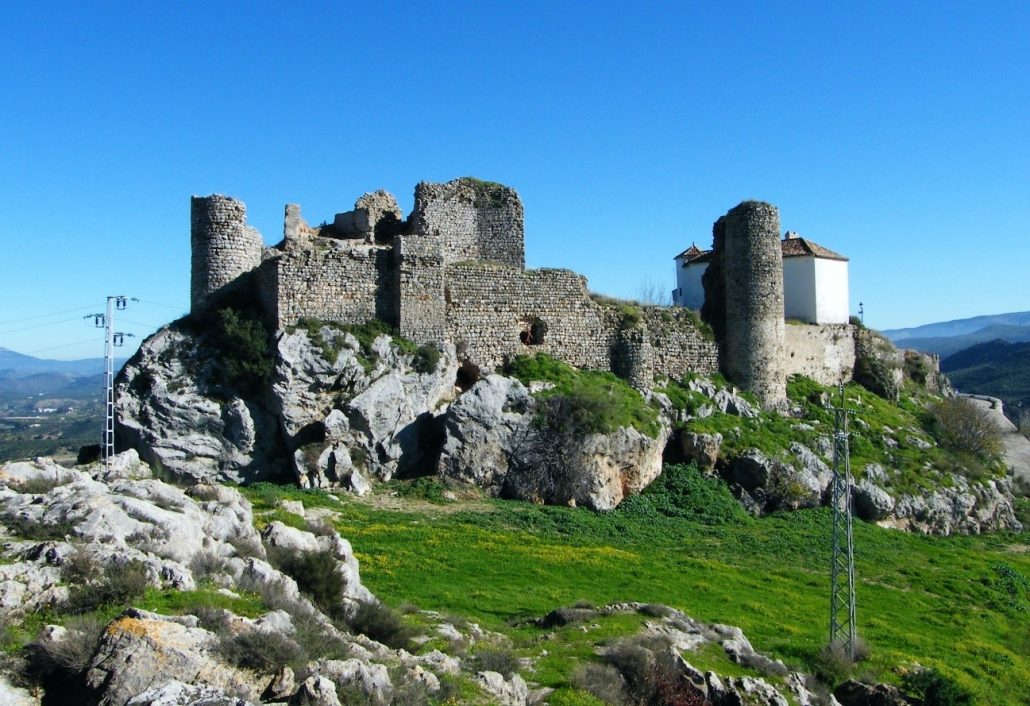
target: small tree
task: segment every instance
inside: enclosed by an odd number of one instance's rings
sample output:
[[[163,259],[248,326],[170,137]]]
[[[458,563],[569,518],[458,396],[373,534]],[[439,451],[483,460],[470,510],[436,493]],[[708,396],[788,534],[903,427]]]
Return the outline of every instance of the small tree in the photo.
[[[956,451],[967,452],[986,460],[996,457],[1001,451],[1001,431],[989,412],[968,399],[956,397],[943,400],[932,406],[930,411],[935,425],[937,435],[943,446]]]

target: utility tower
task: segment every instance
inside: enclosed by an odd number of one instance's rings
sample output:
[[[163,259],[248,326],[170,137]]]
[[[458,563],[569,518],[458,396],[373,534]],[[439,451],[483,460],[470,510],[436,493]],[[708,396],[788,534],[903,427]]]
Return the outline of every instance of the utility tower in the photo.
[[[105,387],[104,400],[104,418],[101,436],[101,455],[106,471],[110,470],[111,459],[114,455],[114,391],[113,387],[114,369],[114,348],[123,346],[125,335],[133,335],[114,331],[114,312],[126,309],[128,299],[125,295],[107,296],[106,313],[86,315],[85,319],[93,318],[96,327],[105,329],[105,368],[104,383]]]
[[[852,479],[850,471],[848,419],[853,412],[845,407],[844,386],[843,382],[839,385],[840,407],[833,407],[835,415],[833,471],[831,500],[832,510],[832,544],[830,612],[830,648],[840,647],[849,658],[854,661],[857,641],[851,494]]]

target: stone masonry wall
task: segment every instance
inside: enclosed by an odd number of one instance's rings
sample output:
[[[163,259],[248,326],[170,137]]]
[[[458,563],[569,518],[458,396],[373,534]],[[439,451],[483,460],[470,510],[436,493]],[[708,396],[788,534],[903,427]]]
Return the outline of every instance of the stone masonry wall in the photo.
[[[414,341],[424,344],[444,341],[445,332],[444,269],[441,238],[416,235],[408,236],[401,235],[394,238],[393,252],[394,256],[393,289],[395,294],[393,303],[394,311],[393,318],[401,335]]]
[[[191,310],[198,310],[210,294],[224,289],[242,275],[258,266],[261,262],[263,243],[260,233],[246,224],[246,206],[242,201],[222,195],[213,195],[205,197],[191,197]]]
[[[287,238],[282,250],[269,250],[268,262],[261,268],[273,270],[270,279],[274,280],[273,317],[275,325],[280,328],[294,324],[303,317],[348,323],[363,323],[375,317],[394,324],[393,287],[391,272],[391,252],[389,248],[355,241],[343,241],[326,238],[295,239]]]
[[[785,326],[784,351],[784,366],[786,377],[797,374],[808,377],[824,385],[836,385],[843,379],[846,383],[852,379],[854,370],[855,360],[854,327],[847,324],[829,324],[827,325],[789,325]]]
[[[665,308],[646,308],[643,312],[643,320],[648,329],[652,353],[652,363],[654,375],[678,380],[688,372],[709,375],[718,371],[718,351],[715,341],[705,337],[693,321],[692,312],[678,307]]]
[[[568,270],[543,269],[526,271],[489,263],[460,263],[448,265],[445,290],[447,319],[446,336],[455,343],[460,356],[487,371],[518,355],[545,353],[579,368],[611,371],[624,377],[638,387],[649,387],[655,374],[679,378],[689,371],[712,373],[717,367],[716,345],[703,337],[685,312],[669,309],[644,310],[639,322],[628,324],[619,309],[594,302],[588,293],[585,278]]]
[[[747,201],[730,210],[726,215],[722,261],[725,291],[725,327],[721,349],[723,372],[729,380],[756,394],[766,407],[777,407],[786,400],[783,354],[784,325],[783,278],[779,216],[776,207],[763,202]]]
[[[445,263],[475,260],[496,262],[520,269],[525,267],[524,248],[524,217],[522,203],[516,191],[502,185],[463,177],[444,184],[421,182],[415,188],[415,206],[411,218],[411,232],[416,235],[442,238],[442,255]]]

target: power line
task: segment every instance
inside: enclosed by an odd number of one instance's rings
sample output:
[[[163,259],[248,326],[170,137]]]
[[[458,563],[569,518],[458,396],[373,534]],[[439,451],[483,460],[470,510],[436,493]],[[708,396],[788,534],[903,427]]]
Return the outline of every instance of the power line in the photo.
[[[28,330],[61,324],[80,320],[80,317],[72,317],[74,318],[64,319],[52,322],[37,324],[29,326],[13,329],[2,331],[0,331],[0,335],[20,332]]]
[[[142,304],[146,304],[172,309],[179,311],[186,311],[186,308],[181,306],[174,306],[155,302],[144,300],[138,299],[137,301]]]
[[[97,308],[101,304],[94,304],[92,305],[59,311],[46,314],[37,315],[4,321],[0,321],[0,326],[32,320],[54,316],[66,313],[77,312]]]
[[[42,352],[81,345],[88,343],[97,343],[95,338],[94,338],[72,343],[58,345],[26,352],[27,355],[31,355]]]

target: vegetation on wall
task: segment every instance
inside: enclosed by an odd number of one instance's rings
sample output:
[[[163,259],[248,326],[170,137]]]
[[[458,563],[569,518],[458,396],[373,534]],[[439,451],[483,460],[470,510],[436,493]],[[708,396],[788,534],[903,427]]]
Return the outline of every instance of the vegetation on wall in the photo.
[[[621,427],[631,427],[653,438],[657,437],[659,431],[658,412],[647,403],[641,395],[625,381],[608,372],[579,370],[546,354],[537,354],[531,357],[518,356],[503,369],[504,374],[517,378],[526,385],[533,381],[553,383],[551,388],[536,393],[536,398],[544,400],[560,397],[567,403],[566,410],[579,429],[587,433],[610,433]]]

